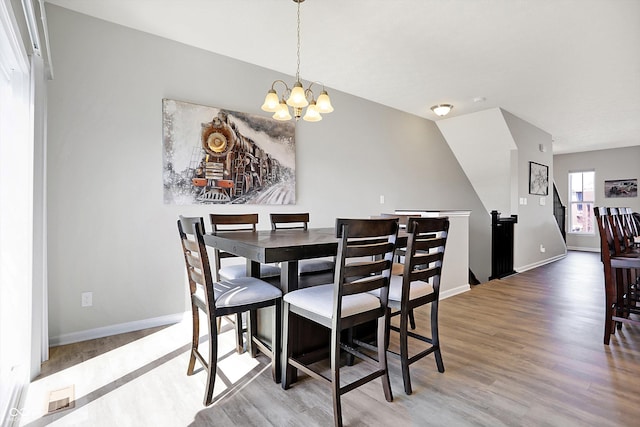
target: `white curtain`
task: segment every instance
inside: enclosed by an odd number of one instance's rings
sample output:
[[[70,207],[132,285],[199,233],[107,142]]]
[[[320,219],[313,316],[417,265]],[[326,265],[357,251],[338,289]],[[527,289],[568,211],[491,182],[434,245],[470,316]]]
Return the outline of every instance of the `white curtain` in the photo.
[[[29,380],[31,368],[32,340],[32,326],[34,247],[34,161],[33,88],[30,62],[20,34],[10,0],[0,0],[0,415],[5,419],[15,415],[17,393]]]

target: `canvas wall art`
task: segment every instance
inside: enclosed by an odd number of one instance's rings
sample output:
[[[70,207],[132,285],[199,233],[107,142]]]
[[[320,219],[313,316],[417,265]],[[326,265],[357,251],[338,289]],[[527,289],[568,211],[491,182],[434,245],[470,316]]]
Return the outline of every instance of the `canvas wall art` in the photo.
[[[621,179],[617,180],[604,180],[604,187],[605,197],[610,198],[637,197],[638,193],[637,179]]]
[[[172,204],[295,204],[296,182],[295,175],[295,122],[279,122],[270,118],[168,99],[164,99],[162,104],[163,122],[163,165],[164,203]]]

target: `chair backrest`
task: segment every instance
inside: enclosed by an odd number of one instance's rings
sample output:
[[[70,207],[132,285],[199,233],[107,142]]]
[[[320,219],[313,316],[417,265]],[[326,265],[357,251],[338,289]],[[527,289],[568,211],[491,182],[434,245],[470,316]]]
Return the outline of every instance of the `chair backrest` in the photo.
[[[205,303],[209,306],[209,310],[215,311],[215,305],[214,288],[207,251],[203,238],[204,228],[204,221],[202,217],[188,217],[180,216],[177,221],[177,225],[181,241],[187,272],[190,294],[195,294],[199,286],[203,287],[205,298]]]
[[[225,231],[256,231],[256,226],[258,222],[258,213],[253,214],[211,214],[209,215],[213,233],[214,232]]]
[[[620,214],[627,238],[627,242],[631,249],[634,245],[635,240],[640,234],[640,228],[636,222],[633,215],[633,210],[628,207],[624,208],[620,208],[619,212]]]
[[[633,246],[633,237],[630,228],[629,230],[623,212],[626,212],[626,208],[621,208],[609,207],[607,209],[608,215],[608,219],[610,222],[614,246],[614,254],[620,254],[629,252]]]
[[[209,215],[213,233],[214,232],[239,232],[256,231],[256,226],[258,222],[258,213],[246,214],[212,214]],[[222,265],[221,259],[238,257],[236,255],[216,248],[213,249],[214,261],[214,269],[213,273],[215,282],[220,280],[219,271]]]
[[[271,222],[271,226],[272,230],[283,229],[299,229],[308,230],[309,213],[271,213],[270,216]]]
[[[610,256],[615,253],[615,238],[610,214],[607,208],[598,207],[594,207],[594,212],[599,233],[601,250],[601,259],[605,266],[610,263]]]
[[[386,312],[392,263],[395,250],[398,230],[398,222],[397,218],[379,219],[351,219],[337,218],[336,223],[336,235],[339,239],[336,262],[333,323],[336,328],[343,329],[350,324],[357,324],[369,319],[375,318]],[[368,292],[379,288],[381,305],[380,309],[352,316],[346,319],[342,319],[342,297]]]
[[[418,217],[418,218],[422,215],[418,214],[413,214],[415,215],[407,214],[406,214],[384,213],[381,213],[380,216],[382,218],[396,218],[399,220],[399,224],[400,228],[405,228],[407,225],[409,218],[414,218]]]
[[[403,277],[402,301],[408,300],[411,282],[417,281],[430,282],[433,288],[435,299],[439,296],[440,281],[450,221],[447,217],[429,217],[427,218],[409,218],[407,225],[407,243]]]

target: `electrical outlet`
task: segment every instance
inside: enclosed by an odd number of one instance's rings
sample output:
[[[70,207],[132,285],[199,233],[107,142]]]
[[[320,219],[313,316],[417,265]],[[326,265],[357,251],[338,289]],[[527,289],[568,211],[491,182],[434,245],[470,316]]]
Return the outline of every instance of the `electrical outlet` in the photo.
[[[92,292],[85,292],[81,294],[81,306],[84,307],[88,307],[92,306]]]
[[[380,195],[379,201],[380,199],[380,204],[384,204],[385,203],[385,199],[384,195]]]
[[[544,245],[540,244],[540,252],[542,253],[546,252],[546,247],[545,249]]]

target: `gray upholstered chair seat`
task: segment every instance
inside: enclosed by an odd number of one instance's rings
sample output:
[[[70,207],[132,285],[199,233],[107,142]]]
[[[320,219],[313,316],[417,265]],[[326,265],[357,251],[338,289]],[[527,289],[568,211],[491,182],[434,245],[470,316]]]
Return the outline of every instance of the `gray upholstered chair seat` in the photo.
[[[332,317],[334,296],[334,284],[328,284],[326,285],[315,286],[298,290],[285,294],[283,298],[285,302],[321,316],[331,320]],[[350,295],[342,297],[342,318],[348,317],[363,312],[376,309],[381,305],[379,298],[369,293],[364,293],[360,294]]]
[[[245,264],[237,264],[225,266],[219,269],[219,273],[222,278],[231,280],[240,278],[247,277]],[[260,264],[260,274],[261,278],[265,278],[276,277],[281,274],[281,269],[277,266],[269,264]]]
[[[434,292],[432,285],[423,281],[415,281],[410,284],[409,300],[413,300],[420,297],[430,294]],[[391,277],[389,291],[389,301],[401,301],[401,296],[403,280],[403,276],[396,276],[392,275]],[[370,292],[374,295],[379,296],[380,289],[377,289]]]
[[[259,279],[251,277],[245,277],[232,280],[224,280],[214,283],[214,297],[217,308],[222,308],[239,306],[271,300],[282,296],[282,292],[276,287]],[[197,286],[196,297],[205,302],[204,290],[201,286]]]
[[[299,274],[307,274],[321,272],[330,271],[334,269],[335,264],[333,259],[325,258],[316,258],[314,259],[308,259],[300,260],[298,264],[298,268]]]

